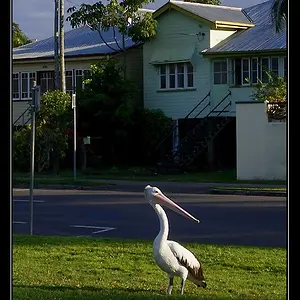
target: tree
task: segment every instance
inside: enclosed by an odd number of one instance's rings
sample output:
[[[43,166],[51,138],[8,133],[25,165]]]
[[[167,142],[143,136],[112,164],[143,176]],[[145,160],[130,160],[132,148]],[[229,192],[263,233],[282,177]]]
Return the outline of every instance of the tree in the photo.
[[[17,23],[13,22],[13,48],[17,47],[30,43],[31,41],[22,31]]]
[[[269,71],[266,71],[267,76],[268,74],[269,82],[263,84],[261,80],[258,80],[258,84],[254,85],[255,89],[251,96],[254,100],[263,101],[268,101],[269,103],[267,112],[269,119],[281,120],[286,119],[286,106],[287,98],[286,96],[287,92],[287,88],[285,79]]]
[[[87,136],[100,137],[103,142],[103,146],[101,150],[101,154],[105,159],[106,162],[114,162],[119,161],[121,156],[126,156],[126,148],[128,145],[127,141],[132,123],[132,119],[135,108],[133,104],[135,91],[136,87],[133,83],[122,76],[123,66],[120,66],[116,60],[111,58],[103,59],[96,63],[91,65],[91,73],[90,78],[84,81],[85,88],[77,93],[78,119],[78,131],[81,136]]]
[[[68,145],[67,142],[68,137],[66,133],[67,129],[71,127],[72,114],[70,95],[57,90],[44,93],[41,97],[41,105],[40,110],[37,114],[36,119],[36,150],[35,161],[38,173],[39,172],[47,170],[52,166],[56,174],[58,171],[59,160],[65,157]],[[31,130],[30,125],[28,125],[19,130],[15,131],[13,135],[13,158],[14,168],[20,170],[28,170],[30,163],[30,147],[27,146],[30,144],[30,135]]]
[[[271,13],[273,22],[275,25],[275,29],[278,34],[285,26],[287,19],[287,7],[288,5],[287,0],[274,0],[271,9]]]
[[[115,0],[110,0],[106,6],[100,0],[92,5],[88,4],[82,4],[78,10],[75,5],[67,10],[67,12],[72,14],[66,18],[74,29],[75,28],[83,25],[88,26],[91,30],[99,32],[100,39],[106,44],[106,46],[115,52],[124,52],[123,61],[123,65],[126,66],[126,58],[125,54],[126,50],[125,43],[125,37],[128,36],[135,42],[144,42],[155,36],[156,32],[157,22],[152,17],[152,13],[148,12],[142,13],[138,11],[143,5],[155,1],[153,0],[125,0],[121,1]],[[110,30],[111,29],[116,46],[115,47],[109,44],[103,37],[102,32]],[[122,42],[118,41],[116,35],[116,28],[122,35]],[[126,78],[126,69],[124,69],[124,75]]]
[[[219,5],[221,4],[221,0],[184,0],[184,2],[200,3],[205,4]]]

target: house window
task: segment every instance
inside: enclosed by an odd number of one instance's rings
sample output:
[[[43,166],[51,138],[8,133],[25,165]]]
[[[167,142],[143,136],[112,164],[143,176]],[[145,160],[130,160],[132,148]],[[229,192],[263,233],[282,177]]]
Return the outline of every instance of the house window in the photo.
[[[231,82],[235,85],[243,85],[256,84],[260,79],[264,83],[269,83],[269,77],[267,73],[269,70],[273,73],[278,76],[286,76],[286,60],[284,60],[284,64],[280,63],[283,58],[275,57],[263,57],[261,58],[236,58],[231,61],[232,69],[232,80]],[[247,80],[248,77],[250,81]]]
[[[65,79],[66,85],[66,92],[70,94],[70,96],[72,96],[73,90],[73,72],[71,71],[66,71]]]
[[[54,89],[54,71],[44,71],[39,73],[40,81],[41,92],[42,94],[48,91],[53,91]]]
[[[160,89],[183,89],[192,88],[194,85],[194,74],[193,67],[191,63],[171,63],[173,64],[160,65],[160,71],[159,69],[160,77]]]
[[[178,88],[184,88],[184,64],[182,63],[178,64],[177,65],[177,84]]]
[[[252,58],[251,61],[251,83],[254,84],[258,83],[259,75],[259,69],[258,58]]]
[[[76,90],[80,90],[84,89],[84,85],[83,81],[88,78],[90,77],[91,71],[86,69],[87,70],[83,70],[80,69],[76,70],[75,71],[75,86]]]
[[[248,85],[251,83],[249,82],[250,76],[250,59],[248,58],[244,59],[242,59],[242,85]]]
[[[223,60],[221,61],[214,61],[213,65],[214,79],[214,84],[227,84],[227,60]]]
[[[21,75],[21,99],[28,99],[32,98],[32,92],[33,84],[36,79],[36,73],[34,72],[22,72]]]
[[[264,83],[268,83],[269,81],[269,77],[267,73],[265,72],[269,70],[269,58],[262,58],[261,61],[261,81]]]
[[[273,73],[278,76],[279,74],[279,61],[278,57],[274,57],[270,58],[270,71]]]
[[[18,99],[20,98],[19,89],[19,73],[13,73],[12,82],[12,98],[14,99]]]
[[[193,65],[191,63],[187,63],[186,65],[187,73],[187,87],[190,88],[194,87],[194,74]]]
[[[161,65],[160,68],[160,87],[161,89],[165,89],[167,88],[166,83],[166,65]]]

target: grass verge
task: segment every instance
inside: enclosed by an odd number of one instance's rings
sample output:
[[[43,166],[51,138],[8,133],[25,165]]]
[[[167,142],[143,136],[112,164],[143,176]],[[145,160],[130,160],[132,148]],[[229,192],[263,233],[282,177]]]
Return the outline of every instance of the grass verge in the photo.
[[[78,172],[76,181],[73,180],[73,173],[70,171],[63,171],[58,175],[43,173],[35,173],[35,182],[38,184],[68,184],[94,186],[100,184],[88,180],[94,179],[103,180],[123,180],[146,181],[178,182],[209,182],[232,183],[242,183],[283,185],[287,182],[280,180],[236,180],[236,174],[235,170],[228,170],[216,172],[195,172],[175,174],[160,174],[156,175],[148,170],[143,168],[115,169],[111,168],[88,174],[83,174]],[[14,185],[19,184],[29,184],[30,178],[28,173],[13,172],[13,181]]]
[[[152,256],[152,242],[146,241],[123,240],[99,238],[54,237],[13,235],[13,290],[14,300],[35,300],[39,299],[48,300],[81,300],[85,299],[94,300],[109,299],[113,300],[130,299],[144,300],[149,299],[166,299],[165,293],[168,280],[166,275],[156,265]],[[205,278],[208,285],[206,289],[198,288],[191,282],[186,282],[185,295],[179,295],[180,287],[180,280],[175,277],[172,299],[185,299],[194,300],[198,299],[215,300],[265,300],[269,299],[276,300],[286,299],[286,250],[282,248],[266,248],[210,245],[196,244],[182,244],[193,251],[203,264]]]

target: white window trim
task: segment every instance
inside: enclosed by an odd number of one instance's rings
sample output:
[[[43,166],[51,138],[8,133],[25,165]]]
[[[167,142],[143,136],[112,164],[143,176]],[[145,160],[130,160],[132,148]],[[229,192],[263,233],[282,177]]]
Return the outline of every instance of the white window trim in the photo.
[[[253,84],[257,84],[259,81],[260,75],[259,77],[260,73],[259,75],[259,66],[260,60],[259,62],[259,57],[250,57],[250,83]],[[256,68],[257,75],[256,82],[253,82],[253,71],[254,71],[252,67],[252,61],[254,60],[258,61],[256,63],[257,70]]]
[[[67,76],[66,77],[67,72],[71,72],[71,90],[67,90],[67,86],[66,88],[66,92],[71,92],[72,95],[74,91],[74,82],[73,69],[69,70],[66,70],[65,73],[66,78]]]
[[[40,72],[44,73],[49,73],[52,74],[50,73],[54,72],[53,74],[54,74],[53,78],[52,77],[48,77],[48,74],[47,75],[47,77],[45,78],[40,78],[40,81],[46,79],[47,79],[47,90],[45,91],[49,91],[49,79],[54,79],[53,80],[54,86],[54,90],[55,88],[55,71],[53,70],[44,70]]]
[[[194,67],[192,63],[190,62],[184,61],[186,62],[179,62],[173,63],[163,64],[166,68],[166,73],[161,75],[160,71],[161,65],[158,66],[158,75],[159,73],[158,80],[158,90],[161,91],[171,91],[190,90],[194,90],[195,88],[195,76]],[[178,87],[178,79],[177,64],[184,64],[184,86],[182,87]],[[173,88],[169,88],[170,82],[169,78],[170,74],[170,65],[174,65],[173,64],[175,65],[175,87]],[[193,85],[192,87],[188,87],[188,74],[192,74],[193,76]],[[166,76],[166,88],[161,88],[161,77],[162,75]],[[190,63],[193,67],[193,71],[192,73],[188,73],[188,63]],[[183,73],[178,73],[181,74]]]
[[[242,86],[250,86],[251,83],[249,82],[244,82],[244,66],[243,61],[248,61],[248,71],[245,71],[246,72],[248,72],[248,76],[246,78],[250,79],[251,82],[251,69],[250,58],[242,58],[241,61],[241,82]]]
[[[76,92],[77,86],[77,76],[80,76],[76,74],[78,72],[76,71],[81,71],[81,75],[83,78],[84,72],[84,71],[88,71],[91,72],[91,70],[89,69],[74,69],[74,89]],[[82,88],[83,90],[85,86],[82,79]]]
[[[17,100],[21,100],[21,95],[20,90],[21,92],[20,80],[21,72],[14,72],[13,75],[16,74],[18,74],[18,91],[19,97],[17,98],[12,97],[12,100],[19,101]],[[12,95],[13,97],[13,93],[12,91]]]
[[[270,57],[261,57],[260,60],[260,66],[261,64],[260,73],[260,80],[264,83],[262,80],[263,78],[263,71],[264,73],[262,61],[263,59],[267,59],[268,60],[268,64],[267,69],[270,70]]]
[[[271,69],[272,65],[272,59],[277,58],[278,62],[278,74],[276,75],[280,76],[280,57],[276,56],[271,56],[273,57],[269,57],[269,71],[272,72],[274,71]]]
[[[252,73],[253,72],[252,65],[252,61],[253,59],[257,59],[258,63],[258,70],[257,72],[259,81],[260,80],[262,80],[263,72],[262,61],[263,59],[267,59],[268,63],[267,65],[267,69],[272,72],[271,67],[271,59],[276,58],[278,59],[278,76],[283,77],[284,77],[284,56],[270,56],[254,57],[250,56],[252,57],[241,57],[241,68],[240,72],[241,74],[241,86],[251,86],[252,84],[256,84],[259,82],[253,83],[252,80],[253,82]],[[250,83],[243,83],[243,60],[248,60],[250,65],[250,71],[249,69],[250,77]],[[232,79],[230,79],[230,83],[229,83],[232,87],[237,86],[236,81],[236,70],[235,59],[238,59],[238,57],[236,58],[230,59],[231,69],[233,71],[230,71]]]
[[[20,72],[19,75],[19,90],[20,90],[19,94],[20,96],[20,100],[30,100],[33,98],[31,97],[30,96],[30,74],[32,73],[36,74],[34,75],[35,77],[35,81],[37,78],[37,72],[35,71],[27,71],[25,72]],[[27,81],[28,93],[27,91],[28,97],[24,97],[23,99],[22,95],[23,91],[22,90],[22,74],[27,74],[28,78],[27,76]]]
[[[212,74],[213,78],[212,79],[213,85],[218,85],[216,86],[224,85],[228,85],[229,71],[228,72],[229,67],[229,63],[228,59],[220,59],[216,60],[213,60],[212,67]],[[215,83],[214,80],[214,74],[217,73],[221,74],[221,82],[222,80],[222,74],[225,73],[227,74],[227,78],[226,83]],[[226,62],[226,72],[224,72],[223,73],[222,68],[220,72],[215,72],[214,69],[214,63],[217,62],[221,62],[219,63]]]

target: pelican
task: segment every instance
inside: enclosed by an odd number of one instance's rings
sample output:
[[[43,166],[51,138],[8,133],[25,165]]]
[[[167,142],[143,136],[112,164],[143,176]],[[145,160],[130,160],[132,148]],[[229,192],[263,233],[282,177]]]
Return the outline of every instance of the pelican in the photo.
[[[156,262],[160,269],[168,274],[169,282],[167,293],[171,294],[173,286],[173,280],[175,275],[181,278],[181,294],[183,294],[186,279],[188,279],[199,287],[206,288],[206,282],[204,278],[202,266],[193,253],[188,250],[176,242],[167,240],[168,237],[169,227],[167,216],[161,205],[165,206],[186,217],[199,223],[200,221],[179,206],[163,194],[158,188],[147,185],[144,190],[145,199],[146,199],[156,212],[158,216],[160,224],[160,230],[153,243],[153,254]]]

